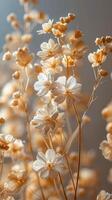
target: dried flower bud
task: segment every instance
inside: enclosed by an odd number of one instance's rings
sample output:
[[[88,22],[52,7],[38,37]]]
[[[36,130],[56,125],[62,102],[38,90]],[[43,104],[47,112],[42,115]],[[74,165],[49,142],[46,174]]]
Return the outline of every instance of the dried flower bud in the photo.
[[[18,100],[17,99],[13,99],[11,103],[11,106],[18,106]]]
[[[28,49],[29,48],[24,47],[19,49],[18,50],[16,53],[16,61],[19,66],[23,67],[27,67],[30,62],[31,64],[31,62],[33,58],[32,54],[29,54]]]
[[[17,21],[13,21],[11,24],[13,28],[17,29],[21,28],[20,27],[19,21],[15,20]]]
[[[42,72],[42,67],[36,63],[34,65],[35,72],[37,75]]]
[[[112,122],[111,122],[107,124],[106,129],[107,132],[112,134]]]
[[[24,21],[29,23],[33,22],[31,21],[33,20],[32,15],[28,14],[25,14],[24,17]]]
[[[108,72],[106,70],[102,69],[101,70],[100,68],[99,73],[102,77],[106,77],[108,74]]]
[[[75,38],[77,38],[77,39],[81,37],[82,37],[82,32],[79,30],[75,30],[74,35],[75,33]]]
[[[102,110],[102,114],[104,118],[108,121],[112,121],[112,104],[109,104],[107,107]]]
[[[13,93],[13,98],[18,99],[19,99],[21,95],[20,91],[17,91]]]
[[[16,21],[17,19],[16,14],[14,13],[10,13],[7,17],[7,21],[10,22]]]
[[[20,77],[20,71],[17,71],[12,74],[12,78],[16,79],[17,81]]]
[[[67,30],[67,24],[65,23],[57,22],[57,23],[53,25],[53,28],[58,30],[63,33]]]
[[[23,34],[21,38],[24,43],[30,43],[32,39],[32,35],[30,34],[24,34],[24,36]]]
[[[3,57],[3,61],[10,61],[12,59],[12,55],[11,52],[8,51],[4,53]]]
[[[59,31],[59,30],[52,28],[52,32],[54,36],[58,38],[63,36],[62,32]]]
[[[0,125],[3,125],[5,123],[5,119],[2,117],[0,117]]]

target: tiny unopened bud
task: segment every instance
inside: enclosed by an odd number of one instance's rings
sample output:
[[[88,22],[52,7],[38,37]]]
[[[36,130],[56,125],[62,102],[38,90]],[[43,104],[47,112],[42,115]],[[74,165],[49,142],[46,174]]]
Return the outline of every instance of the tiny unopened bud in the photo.
[[[19,99],[21,95],[20,92],[21,91],[17,91],[13,93],[13,98],[18,99]]]
[[[68,16],[69,16],[71,20],[74,20],[76,16],[75,14],[69,13],[68,12]]]
[[[108,74],[109,73],[105,70],[101,69],[100,68],[99,73],[102,77],[106,77]]]
[[[8,51],[4,53],[3,57],[3,61],[7,61],[11,60],[12,56],[11,52]]]
[[[42,72],[42,67],[36,63],[34,65],[35,73],[38,74]]]
[[[18,29],[20,26],[19,22],[16,20],[11,23],[11,24],[13,28]]]
[[[20,77],[20,71],[17,71],[12,74],[12,78],[16,79],[17,81]]]
[[[16,13],[10,13],[7,17],[7,21],[9,22],[13,22],[13,21],[17,20],[17,18],[15,14]]]
[[[79,38],[82,37],[82,32],[79,30],[75,30],[75,38]]]
[[[5,119],[1,117],[0,118],[0,125],[3,125],[5,123]]]
[[[32,16],[29,14],[25,14],[24,17],[24,21],[29,23],[32,22]]]
[[[112,122],[111,122],[107,124],[106,129],[107,132],[112,134]]]
[[[32,39],[32,35],[30,34],[24,34],[21,38],[24,43],[30,43]]]
[[[11,106],[18,106],[18,100],[17,99],[13,99],[11,103]]]
[[[62,36],[64,34],[58,30],[54,28],[52,28],[52,32],[54,36],[58,38]]]

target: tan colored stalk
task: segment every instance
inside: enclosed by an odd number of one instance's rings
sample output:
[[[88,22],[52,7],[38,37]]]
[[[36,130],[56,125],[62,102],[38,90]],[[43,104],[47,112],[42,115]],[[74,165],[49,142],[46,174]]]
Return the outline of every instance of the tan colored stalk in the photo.
[[[1,161],[0,174],[0,181],[2,179],[2,175],[4,166],[4,153],[2,151],[1,156]]]
[[[80,174],[81,160],[81,150],[82,136],[82,125],[81,127],[82,120],[81,120],[79,115],[77,111],[76,105],[74,103],[73,106],[76,116],[76,118],[78,126],[78,132],[79,130],[78,137],[78,166],[77,173],[76,182],[75,193],[74,200],[77,200],[77,194],[79,179]]]

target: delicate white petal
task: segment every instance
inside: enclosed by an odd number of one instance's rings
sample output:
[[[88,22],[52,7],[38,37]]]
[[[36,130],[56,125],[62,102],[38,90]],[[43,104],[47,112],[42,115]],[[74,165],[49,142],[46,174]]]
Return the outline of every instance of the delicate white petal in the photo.
[[[46,159],[44,153],[39,151],[37,155],[37,160],[40,159],[42,159],[45,163],[46,161]]]
[[[38,81],[37,80],[34,84],[34,90],[37,91],[41,90],[43,87],[42,83]]]
[[[66,77],[64,76],[59,77],[56,81],[56,82],[61,84],[66,85]]]
[[[40,46],[40,47],[43,51],[47,49],[48,47],[48,43],[47,42],[43,42]]]
[[[67,88],[73,89],[72,88],[77,84],[77,80],[74,78],[76,77],[70,76],[67,81]]]
[[[48,169],[44,167],[39,173],[40,177],[45,178],[47,178],[49,175],[49,170]]]
[[[43,87],[40,91],[38,91],[37,95],[39,96],[43,96],[47,94],[49,92],[49,88],[47,88]]]
[[[45,154],[45,155],[47,162],[49,162],[53,163],[55,159],[56,154],[54,150],[52,149],[48,149]]]
[[[44,161],[37,159],[39,160],[34,161],[32,166],[33,170],[38,171],[44,167],[45,163]]]
[[[40,73],[38,76],[38,80],[42,82],[44,81],[48,81],[48,79],[47,75],[43,74],[45,73]]]

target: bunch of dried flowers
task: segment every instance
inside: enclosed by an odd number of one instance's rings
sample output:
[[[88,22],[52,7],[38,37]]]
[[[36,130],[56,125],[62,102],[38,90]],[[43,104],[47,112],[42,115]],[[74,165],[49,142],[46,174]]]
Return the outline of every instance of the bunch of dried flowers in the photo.
[[[102,66],[107,57],[112,51],[112,37],[109,36],[105,37],[97,38],[95,42],[98,47],[97,51],[89,54],[88,58],[91,64],[95,80],[92,91],[89,97],[82,91],[82,85],[80,79],[79,67],[81,61],[85,55],[87,48],[83,39],[83,33],[79,30],[69,31],[69,24],[77,17],[70,12],[66,17],[62,17],[57,21],[51,19],[42,11],[38,11],[33,7],[38,4],[38,0],[18,0],[24,9],[23,23],[19,21],[15,13],[8,14],[7,20],[14,30],[13,33],[7,34],[5,38],[5,43],[3,50],[2,65],[7,65],[7,74],[2,67],[1,71],[2,75],[0,83],[1,92],[0,97],[0,127],[1,131],[0,138],[0,155],[1,159],[0,166],[0,198],[4,200],[24,199],[27,200],[76,200],[81,199],[112,200],[112,195],[102,190],[97,197],[97,189],[99,182],[98,172],[91,166],[95,159],[95,151],[91,150],[85,150],[82,145],[82,128],[91,120],[87,113],[92,104],[96,98],[96,91],[102,81],[109,73]],[[106,127],[107,133],[107,139],[100,144],[100,148],[105,158],[112,161],[112,102],[102,112],[108,123]],[[40,50],[36,54],[31,52],[29,46],[33,38],[32,31],[37,24],[42,24],[41,30],[37,30],[38,34],[45,34],[49,35],[49,39],[40,45]],[[112,169],[110,169],[108,179],[112,184]]]

